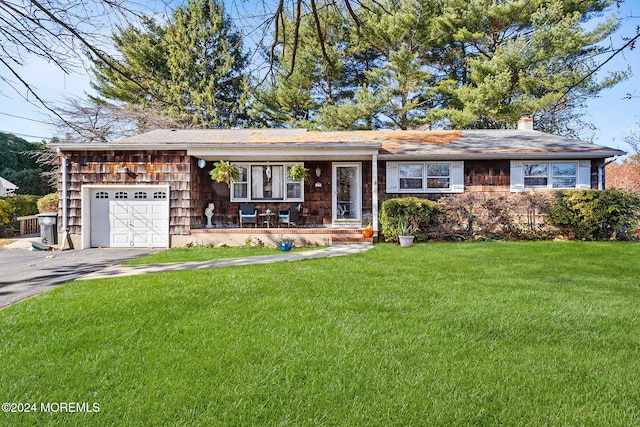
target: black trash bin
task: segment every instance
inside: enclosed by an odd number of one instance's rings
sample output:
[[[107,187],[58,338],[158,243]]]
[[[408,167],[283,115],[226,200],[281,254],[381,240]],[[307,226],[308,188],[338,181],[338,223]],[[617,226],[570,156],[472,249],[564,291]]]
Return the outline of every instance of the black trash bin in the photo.
[[[57,222],[57,218],[58,214],[54,212],[52,213],[43,213],[37,215],[38,221],[40,228],[40,234],[44,244],[54,245],[58,243]]]

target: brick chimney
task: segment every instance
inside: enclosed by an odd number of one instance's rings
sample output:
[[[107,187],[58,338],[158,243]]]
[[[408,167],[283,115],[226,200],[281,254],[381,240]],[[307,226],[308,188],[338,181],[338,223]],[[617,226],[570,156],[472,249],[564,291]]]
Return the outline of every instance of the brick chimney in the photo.
[[[523,116],[517,123],[517,129],[520,130],[534,130],[533,125],[533,119],[525,116]]]

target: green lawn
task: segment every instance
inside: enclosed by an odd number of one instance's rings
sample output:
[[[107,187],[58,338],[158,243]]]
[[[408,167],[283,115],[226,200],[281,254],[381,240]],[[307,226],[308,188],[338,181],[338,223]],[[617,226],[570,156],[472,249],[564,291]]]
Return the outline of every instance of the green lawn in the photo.
[[[198,261],[207,261],[217,259],[222,259],[270,255],[279,255],[283,253],[278,247],[264,246],[262,247],[221,247],[223,248],[209,247],[175,248],[162,251],[134,260],[124,263],[128,265],[157,264],[168,263]],[[309,246],[311,247],[294,247],[292,251],[297,252],[325,248],[321,247]]]
[[[620,426],[640,425],[640,244],[579,242],[495,243],[423,244],[408,248],[379,243],[373,250],[353,256],[284,263],[73,282],[42,295],[0,310],[0,393],[3,402],[32,403],[77,402],[98,403],[99,413],[0,413],[0,425],[238,426],[267,425],[332,425],[355,426],[389,425]]]

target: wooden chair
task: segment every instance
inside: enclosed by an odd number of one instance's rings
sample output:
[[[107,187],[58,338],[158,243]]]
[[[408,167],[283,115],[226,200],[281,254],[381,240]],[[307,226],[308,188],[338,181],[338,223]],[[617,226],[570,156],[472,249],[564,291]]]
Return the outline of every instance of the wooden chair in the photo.
[[[280,210],[278,217],[278,225],[282,224],[286,224],[289,229],[292,223],[299,225],[300,220],[301,204],[296,203],[291,205],[289,210]]]
[[[254,204],[241,204],[239,209],[240,225],[241,229],[244,224],[254,224],[254,228],[257,228],[257,211],[255,208]]]

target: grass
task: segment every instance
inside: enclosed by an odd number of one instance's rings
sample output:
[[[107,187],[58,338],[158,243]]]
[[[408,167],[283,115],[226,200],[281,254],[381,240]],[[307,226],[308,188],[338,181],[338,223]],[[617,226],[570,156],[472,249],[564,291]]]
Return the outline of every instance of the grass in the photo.
[[[4,238],[0,238],[0,249],[4,248],[2,247],[8,245],[14,242],[15,240]]]
[[[279,248],[275,247],[264,246],[262,247],[220,247],[222,248],[210,247],[174,248],[155,253],[124,263],[128,265],[161,264],[165,263],[206,261],[220,259],[239,258],[270,255],[275,255],[284,253]],[[295,247],[291,250],[296,252],[323,248],[324,247],[313,246],[309,247]]]
[[[609,242],[537,242],[527,243],[427,244],[406,248],[383,244],[359,255],[287,263],[72,282],[40,296],[0,310],[0,393],[6,402],[98,402],[99,413],[0,413],[1,425],[367,425],[597,425],[624,426],[640,424],[640,244]]]

